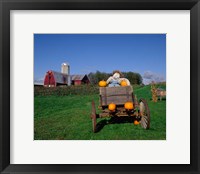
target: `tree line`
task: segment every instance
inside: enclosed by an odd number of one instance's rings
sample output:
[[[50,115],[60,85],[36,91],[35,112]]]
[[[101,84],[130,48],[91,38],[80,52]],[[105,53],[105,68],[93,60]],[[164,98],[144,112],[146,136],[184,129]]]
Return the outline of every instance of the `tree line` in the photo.
[[[112,73],[108,73],[97,71],[95,72],[90,72],[88,75],[88,76],[90,80],[91,84],[98,84],[99,81],[104,80],[106,81],[111,75],[112,77]],[[138,85],[142,84],[142,78],[140,74],[138,73],[133,72],[129,71],[130,72],[122,72],[124,78],[127,78],[130,82],[132,84],[140,84]]]

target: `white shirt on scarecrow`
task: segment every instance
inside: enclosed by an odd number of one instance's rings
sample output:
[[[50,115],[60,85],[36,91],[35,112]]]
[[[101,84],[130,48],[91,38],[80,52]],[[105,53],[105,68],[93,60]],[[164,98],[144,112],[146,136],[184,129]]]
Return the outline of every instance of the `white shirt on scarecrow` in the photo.
[[[128,79],[124,78],[120,78],[120,73],[116,72],[112,75],[114,76],[110,76],[107,80],[106,82],[108,85],[108,87],[115,87],[120,86],[121,81],[124,81],[122,80],[126,81],[128,87],[129,85],[130,87],[130,81]]]

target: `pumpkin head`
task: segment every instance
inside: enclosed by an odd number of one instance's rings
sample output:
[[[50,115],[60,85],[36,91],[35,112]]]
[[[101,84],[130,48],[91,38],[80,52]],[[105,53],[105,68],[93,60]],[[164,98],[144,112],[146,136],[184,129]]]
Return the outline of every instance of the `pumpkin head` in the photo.
[[[110,103],[108,106],[108,108],[110,111],[114,111],[116,109],[116,105],[114,103]]]
[[[134,125],[138,125],[140,123],[136,120],[134,120]]]
[[[130,110],[134,109],[134,107],[133,102],[126,102],[124,105],[125,109]]]
[[[102,87],[106,87],[107,85],[106,81],[103,80],[99,82],[99,86]]]
[[[122,85],[120,86],[127,86],[127,82],[124,80],[122,80],[120,84]]]

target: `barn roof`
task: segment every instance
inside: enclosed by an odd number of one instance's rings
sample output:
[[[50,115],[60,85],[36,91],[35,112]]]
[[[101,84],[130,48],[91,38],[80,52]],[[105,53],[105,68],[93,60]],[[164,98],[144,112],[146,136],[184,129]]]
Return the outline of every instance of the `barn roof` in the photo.
[[[71,75],[71,79],[74,80],[81,80],[87,75]]]
[[[60,72],[52,71],[53,72],[56,83],[62,83],[60,84],[67,83],[67,77],[69,76]]]
[[[53,72],[55,79],[56,83],[58,83],[65,84],[63,83],[67,84],[68,80],[67,81],[68,75],[64,74],[60,72],[53,71],[51,70]],[[83,80],[83,79],[85,76],[89,79],[87,75],[85,74],[83,75],[70,75],[71,81],[78,80]]]

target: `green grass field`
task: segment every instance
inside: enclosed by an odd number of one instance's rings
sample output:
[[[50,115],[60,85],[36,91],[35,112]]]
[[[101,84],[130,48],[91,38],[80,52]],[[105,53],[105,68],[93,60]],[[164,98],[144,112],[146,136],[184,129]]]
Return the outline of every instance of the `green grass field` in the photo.
[[[97,123],[101,125],[101,129],[96,133],[92,133],[92,122],[90,117],[91,109],[91,101],[94,100],[97,108],[99,104],[99,99],[98,94],[90,95],[79,95],[57,96],[35,96],[34,101],[34,139],[37,140],[166,140],[166,100],[158,101],[157,103],[153,103],[150,99],[151,97],[150,86],[145,86],[143,87],[134,87],[134,93],[138,99],[143,98],[147,100],[150,109],[151,117],[151,127],[149,130],[145,130],[139,125],[135,125],[132,123],[126,123],[120,122],[113,124],[109,122],[109,118],[101,118],[97,119]]]

